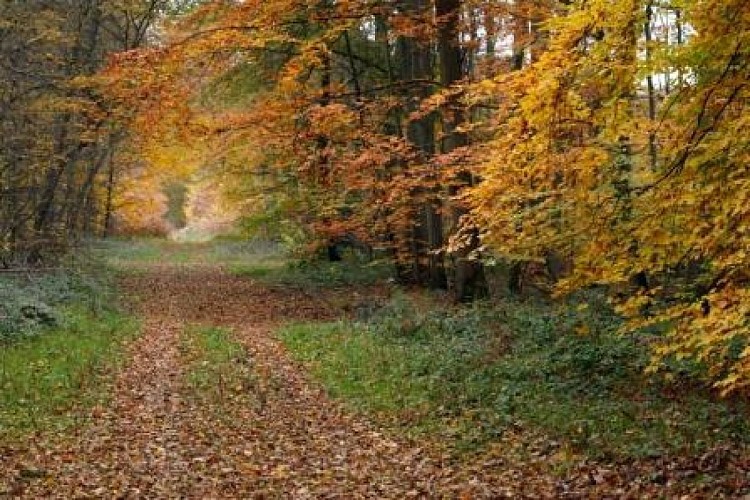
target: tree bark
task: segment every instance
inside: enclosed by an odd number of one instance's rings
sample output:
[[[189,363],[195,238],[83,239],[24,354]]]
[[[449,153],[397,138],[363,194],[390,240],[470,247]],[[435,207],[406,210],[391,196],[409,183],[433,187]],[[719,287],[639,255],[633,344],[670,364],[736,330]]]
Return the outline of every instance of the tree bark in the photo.
[[[418,201],[414,211],[415,220],[411,237],[412,241],[413,262],[412,266],[413,280],[420,284],[437,289],[447,288],[447,277],[440,253],[443,247],[443,232],[438,193],[424,188],[414,194]],[[413,37],[402,36],[398,41],[398,56],[400,68],[400,77],[402,81],[430,80],[432,76],[432,51],[430,46]],[[421,118],[410,120],[406,128],[407,139],[419,150],[425,164],[435,154],[434,116],[430,114]],[[425,0],[408,0],[402,4],[405,12],[415,17],[423,17],[427,22],[431,17],[431,3]],[[409,95],[406,107],[406,115],[418,109],[420,102],[431,94],[432,90],[424,84]]]
[[[438,52],[440,64],[440,82],[447,87],[456,84],[464,78],[459,28],[461,0],[436,0],[436,10],[438,25]],[[482,263],[472,255],[479,246],[479,237],[477,229],[472,227],[470,231],[470,242],[450,255],[453,267],[453,293],[455,300],[468,301],[487,296],[488,291]],[[449,111],[442,121],[444,137],[442,141],[442,152],[447,153],[468,144],[468,138],[466,134],[458,131],[458,127],[465,117],[460,102],[451,102]],[[447,215],[451,220],[451,225],[457,228],[467,211],[456,203],[452,203]],[[474,182],[469,172],[460,172],[461,181],[468,186]],[[454,191],[451,195],[458,194]]]

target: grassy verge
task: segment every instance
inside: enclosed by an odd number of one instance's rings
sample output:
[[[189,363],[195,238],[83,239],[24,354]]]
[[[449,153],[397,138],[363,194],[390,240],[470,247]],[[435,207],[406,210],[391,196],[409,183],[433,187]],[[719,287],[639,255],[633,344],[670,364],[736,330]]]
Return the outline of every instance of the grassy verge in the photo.
[[[618,321],[596,297],[587,297],[588,308],[559,305],[511,303],[467,309],[422,311],[402,297],[364,323],[294,324],[281,330],[280,337],[296,357],[306,363],[334,397],[342,398],[354,408],[410,433],[433,436],[458,451],[477,451],[509,430],[524,430],[545,436],[565,453],[612,460],[658,456],[673,453],[696,453],[720,443],[745,443],[750,442],[750,425],[747,406],[732,407],[701,392],[645,380],[640,373],[648,355],[636,339],[617,336]]]
[[[249,365],[247,354],[241,345],[233,339],[230,330],[210,327],[191,327],[186,329],[181,339],[181,351],[187,364],[186,381],[191,395],[206,406],[220,411],[228,402],[245,397],[255,385],[255,377]]]
[[[161,264],[182,265],[205,263],[210,252],[210,246],[205,243],[179,243],[161,238],[138,238],[132,239],[116,238],[96,242],[94,249],[96,254],[101,256],[109,267],[119,272],[136,273],[140,272],[145,268]]]
[[[24,437],[33,432],[58,430],[74,422],[82,413],[77,410],[92,406],[106,398],[112,376],[123,357],[125,341],[137,332],[137,322],[125,318],[116,308],[116,289],[110,277],[110,270],[80,249],[79,254],[63,257],[54,270],[22,270],[0,276],[0,441],[6,441]]]
[[[107,383],[122,357],[124,340],[133,335],[137,329],[135,323],[112,311],[104,311],[94,314],[88,309],[80,307],[70,307],[57,313],[61,315],[60,325],[40,331],[37,335],[0,346],[0,439],[4,440],[22,437],[31,432],[42,430],[59,430],[73,422],[74,410],[91,406],[105,399]]]
[[[179,265],[221,264],[231,268],[243,269],[272,267],[277,264],[282,265],[287,261],[279,256],[282,252],[275,243],[267,242],[249,241],[243,242],[218,240],[206,242],[177,242],[163,238],[114,238],[98,242],[94,245],[96,253],[102,256],[109,266],[119,271],[138,272],[139,268],[164,264]]]
[[[124,239],[111,239],[97,243],[97,250],[106,260],[109,265],[120,272],[137,273],[142,268],[160,264],[183,265],[218,264],[224,266],[231,274],[250,278],[266,284],[289,286],[311,289],[375,284],[393,276],[393,268],[389,263],[379,261],[368,262],[350,252],[345,254],[344,260],[340,262],[314,261],[298,261],[289,257],[277,243],[262,241],[237,241],[219,240],[195,243],[183,243],[154,238],[137,238],[132,240]]]

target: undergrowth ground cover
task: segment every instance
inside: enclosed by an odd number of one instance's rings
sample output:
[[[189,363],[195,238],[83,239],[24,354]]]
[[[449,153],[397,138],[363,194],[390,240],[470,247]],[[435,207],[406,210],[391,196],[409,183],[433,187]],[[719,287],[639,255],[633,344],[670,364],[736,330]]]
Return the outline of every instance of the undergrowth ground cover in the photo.
[[[306,288],[318,288],[336,286],[373,285],[392,275],[392,269],[388,264],[380,262],[365,263],[354,260],[349,260],[342,262],[292,262],[285,260],[270,259],[251,264],[245,263],[235,264],[229,268],[234,275],[252,278],[267,283],[277,283],[289,286],[300,286]]]
[[[371,260],[352,251],[344,252],[344,258],[340,261],[331,262],[326,260],[300,260],[273,253],[264,255],[256,252],[256,259],[233,261],[227,269],[234,275],[251,278],[267,284],[278,284],[313,289],[336,287],[346,287],[375,285],[393,277],[394,270],[392,265],[382,260]]]
[[[288,286],[313,290],[329,287],[367,286],[380,283],[393,276],[393,266],[383,261],[371,261],[352,252],[344,252],[344,259],[338,263],[319,260],[299,260],[289,256],[281,245],[273,242],[259,241],[217,240],[206,242],[179,242],[155,238],[114,239],[96,242],[96,247],[114,269],[130,273],[137,273],[140,267],[163,264],[192,266],[197,265],[221,265],[232,275],[249,278],[263,284]]]
[[[6,273],[0,277],[0,440],[19,439],[30,432],[60,429],[74,422],[79,412],[74,411],[97,404],[107,396],[106,388],[123,354],[124,342],[137,332],[137,322],[128,318],[117,309],[114,286],[101,262],[90,256],[64,259],[52,270]]]
[[[638,492],[648,498],[662,492],[718,492],[730,497],[746,490],[750,428],[746,401],[717,399],[690,376],[690,365],[676,366],[678,382],[644,376],[652,334],[620,336],[621,321],[598,292],[590,291],[564,301],[507,298],[469,305],[453,305],[444,296],[397,287],[387,269],[353,258],[341,263],[295,263],[267,245],[226,242],[180,244],[155,240],[115,240],[95,245],[106,264],[103,272],[89,264],[55,274],[19,277],[5,288],[19,291],[18,318],[36,314],[33,324],[3,339],[0,449],[6,436],[28,436],[29,431],[64,429],[79,412],[112,394],[111,403],[92,416],[88,443],[78,457],[79,435],[65,432],[72,440],[50,454],[33,452],[34,468],[21,456],[7,491],[29,487],[57,489],[54,483],[34,482],[24,471],[58,477],[72,491],[95,475],[107,487],[123,478],[91,471],[89,464],[104,462],[113,475],[126,469],[127,480],[140,489],[156,483],[184,493],[185,476],[175,474],[161,448],[175,451],[196,475],[190,484],[202,492],[220,478],[250,491],[288,492],[291,478],[330,493],[333,469],[347,492],[365,483],[351,469],[372,473],[378,486],[384,477],[372,467],[384,466],[391,475],[407,471],[432,489],[437,479],[446,487],[464,483],[494,499],[498,491],[565,493]],[[119,273],[121,290],[144,319],[144,333],[128,348],[129,357],[112,392],[106,386],[122,357],[122,342],[138,329],[116,309],[112,285],[101,276]],[[109,446],[114,439],[129,443],[131,456]],[[142,476],[145,465],[161,464],[163,474]],[[404,490],[401,475],[393,481],[394,491]],[[321,388],[342,404],[333,404]]]
[[[554,454],[564,460],[584,456],[604,460],[651,458],[673,454],[697,454],[724,444],[750,445],[749,405],[743,400],[722,401],[689,378],[689,366],[680,367],[680,383],[646,377],[642,372],[648,363],[648,335],[623,336],[618,333],[621,322],[601,294],[591,291],[561,302],[504,299],[465,307],[448,304],[440,297],[400,290],[391,283],[383,289],[393,292],[391,299],[369,297],[365,288],[392,278],[392,269],[348,254],[343,262],[295,262],[270,243],[228,241],[182,244],[161,240],[114,241],[104,243],[110,263],[131,266],[140,262],[202,263],[221,264],[229,273],[267,285],[278,285],[315,291],[348,290],[337,302],[343,319],[327,323],[311,322],[286,325],[277,334],[294,356],[305,363],[331,394],[352,407],[412,436],[432,437],[460,454],[478,452],[507,433],[520,431],[545,436]],[[216,359],[196,365],[190,382],[219,393],[225,390],[222,371],[237,374],[231,335],[221,330],[193,329],[189,335],[191,350]],[[221,380],[218,386],[203,382]]]
[[[645,459],[678,454],[694,456],[722,445],[746,447],[750,442],[749,405],[740,401],[720,401],[699,387],[646,379],[642,371],[648,360],[643,339],[618,335],[619,320],[598,295],[580,296],[568,303],[551,304],[538,301],[512,301],[453,308],[401,293],[364,321],[345,320],[323,324],[304,323],[285,326],[278,335],[297,358],[306,364],[332,395],[399,431],[440,441],[459,454],[478,452],[510,431],[546,436],[546,452],[564,462],[587,457],[599,460]]]
[[[236,268],[240,273],[243,268],[251,269],[283,267],[288,261],[279,245],[272,242],[221,240],[194,242],[180,242],[162,238],[112,238],[94,242],[95,253],[100,254],[113,269],[136,273],[140,267],[160,264],[194,266],[203,264],[208,265],[223,265],[230,269]]]

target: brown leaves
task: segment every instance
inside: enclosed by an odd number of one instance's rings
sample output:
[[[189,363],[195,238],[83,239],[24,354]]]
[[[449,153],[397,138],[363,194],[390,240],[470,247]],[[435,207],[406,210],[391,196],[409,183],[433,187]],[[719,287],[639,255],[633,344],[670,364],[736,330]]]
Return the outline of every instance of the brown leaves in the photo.
[[[294,289],[264,287],[252,281],[232,276],[213,266],[153,264],[123,279],[124,291],[138,298],[135,309],[144,316],[144,334],[131,347],[129,363],[120,375],[112,403],[92,409],[90,422],[71,435],[34,440],[23,450],[3,450],[1,492],[16,497],[170,498],[174,497],[233,498],[292,496],[296,498],[344,497],[349,498],[553,498],[699,496],[729,495],[750,487],[741,470],[748,467],[747,458],[730,449],[713,450],[696,459],[675,457],[622,464],[591,463],[544,437],[537,438],[508,431],[479,455],[459,459],[444,455],[438,443],[413,442],[383,431],[371,422],[349,412],[328,397],[287,354],[270,330],[282,321],[328,319],[334,314],[326,307],[326,290],[314,297]],[[179,351],[179,339],[188,323],[231,327],[246,353],[236,360],[253,373],[253,383],[240,388],[230,387],[222,400],[194,398],[185,363],[201,363]],[[716,482],[705,485],[695,479],[709,476]]]

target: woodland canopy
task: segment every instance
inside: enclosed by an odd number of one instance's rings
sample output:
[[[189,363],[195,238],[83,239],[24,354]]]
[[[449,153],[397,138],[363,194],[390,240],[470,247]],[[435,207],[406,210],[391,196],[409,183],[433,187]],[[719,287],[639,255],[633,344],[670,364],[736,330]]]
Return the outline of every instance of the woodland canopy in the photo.
[[[3,0],[0,8],[0,264],[42,263],[53,251],[95,234],[169,231],[199,219],[206,227],[239,220],[248,237],[278,239],[307,255],[319,254],[335,259],[346,244],[394,264],[402,283],[449,290],[458,301],[494,298],[498,275],[512,294],[534,287],[559,295],[592,288],[603,289],[628,321],[626,329],[652,346],[654,373],[688,359],[723,393],[746,390],[750,380],[750,4],[744,0],[382,0],[271,0],[171,2],[167,0]],[[172,204],[185,198],[186,210],[175,215]]]

